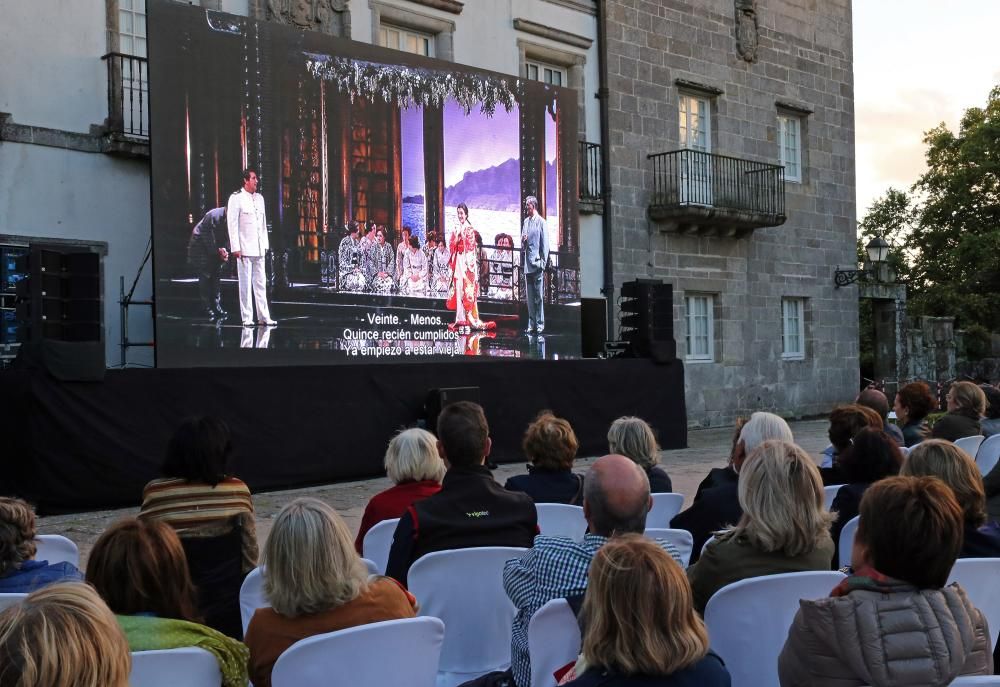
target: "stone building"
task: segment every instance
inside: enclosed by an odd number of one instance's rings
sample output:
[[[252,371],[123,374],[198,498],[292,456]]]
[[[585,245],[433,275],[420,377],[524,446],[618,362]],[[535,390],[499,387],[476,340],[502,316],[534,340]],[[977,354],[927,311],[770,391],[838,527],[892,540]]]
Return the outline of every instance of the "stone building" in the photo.
[[[718,425],[760,408],[796,417],[827,412],[833,405],[852,399],[858,387],[858,307],[856,289],[835,289],[833,269],[855,264],[855,164],[851,0],[660,0],[625,0],[608,4],[608,53],[614,283],[636,276],[661,279],[674,285],[675,335],[679,357],[686,361],[687,408],[690,425]],[[768,165],[784,165],[782,176]]]

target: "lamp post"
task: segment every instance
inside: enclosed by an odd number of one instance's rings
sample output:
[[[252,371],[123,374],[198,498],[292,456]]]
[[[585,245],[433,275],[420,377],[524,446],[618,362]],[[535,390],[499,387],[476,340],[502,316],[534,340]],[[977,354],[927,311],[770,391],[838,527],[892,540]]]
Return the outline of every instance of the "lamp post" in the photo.
[[[839,288],[860,281],[866,281],[870,279],[877,279],[879,268],[886,263],[890,248],[889,244],[880,236],[875,236],[865,247],[867,258],[862,269],[844,270],[837,268],[834,273],[835,287]]]

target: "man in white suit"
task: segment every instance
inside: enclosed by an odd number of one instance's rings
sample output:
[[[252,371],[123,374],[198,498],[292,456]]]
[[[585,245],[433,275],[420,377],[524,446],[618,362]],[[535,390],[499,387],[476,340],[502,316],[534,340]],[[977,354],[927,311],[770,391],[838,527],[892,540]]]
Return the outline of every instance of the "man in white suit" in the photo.
[[[255,299],[257,319],[261,325],[273,326],[278,324],[270,318],[266,294],[265,254],[269,247],[263,197],[257,192],[258,178],[255,169],[249,168],[243,171],[243,187],[232,194],[228,202],[226,216],[232,257],[236,258],[239,284],[239,300],[243,327],[254,326],[254,311],[253,304]]]

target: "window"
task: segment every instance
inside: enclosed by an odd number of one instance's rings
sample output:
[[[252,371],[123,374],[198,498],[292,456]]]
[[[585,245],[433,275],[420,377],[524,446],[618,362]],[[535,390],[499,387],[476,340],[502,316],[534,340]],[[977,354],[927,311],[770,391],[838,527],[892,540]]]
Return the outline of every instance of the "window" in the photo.
[[[685,297],[686,313],[686,360],[693,361],[714,361],[714,297],[710,295],[690,295]]]
[[[434,36],[407,29],[382,24],[379,31],[379,42],[381,46],[429,57],[434,57]]]
[[[785,167],[785,181],[801,183],[802,179],[801,160],[801,121],[799,117],[788,115],[778,115],[778,139],[780,164]]]
[[[525,61],[525,77],[530,80],[540,81],[552,85],[561,86],[566,85],[566,74],[563,68],[535,61]]]
[[[681,94],[679,102],[679,135],[681,147],[704,152],[711,152],[711,145],[710,102],[707,98],[690,95]]]
[[[140,57],[147,57],[146,38],[146,27],[145,0],[118,0],[118,18],[119,52],[125,55]]]
[[[784,359],[803,359],[805,355],[804,311],[805,299],[799,298],[782,298],[782,342],[783,346],[782,355]]]

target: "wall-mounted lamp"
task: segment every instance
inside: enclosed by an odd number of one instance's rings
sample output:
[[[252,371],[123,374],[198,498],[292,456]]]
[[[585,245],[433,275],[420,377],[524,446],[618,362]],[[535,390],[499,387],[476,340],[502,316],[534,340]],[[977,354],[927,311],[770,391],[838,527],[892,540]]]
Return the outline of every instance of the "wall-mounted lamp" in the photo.
[[[877,275],[880,266],[886,263],[890,248],[889,244],[881,237],[876,236],[866,246],[867,260],[862,269],[846,270],[836,269],[834,276],[836,289],[859,281],[865,281]]]

